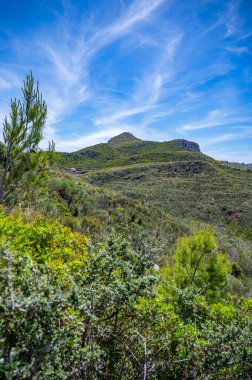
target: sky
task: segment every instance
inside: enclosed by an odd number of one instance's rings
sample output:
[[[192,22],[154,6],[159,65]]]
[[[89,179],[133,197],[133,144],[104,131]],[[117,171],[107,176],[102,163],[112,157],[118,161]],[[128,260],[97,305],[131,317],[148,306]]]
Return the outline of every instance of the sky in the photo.
[[[198,142],[203,152],[217,159],[251,163],[252,156],[252,0],[14,0],[10,1],[0,0],[0,130],[4,117],[10,111],[10,99],[21,96],[20,88],[27,73],[31,70],[48,105],[48,114],[42,147],[46,147],[48,140],[54,140],[58,151],[72,151],[103,142],[125,131],[145,140],[164,141],[181,138]]]

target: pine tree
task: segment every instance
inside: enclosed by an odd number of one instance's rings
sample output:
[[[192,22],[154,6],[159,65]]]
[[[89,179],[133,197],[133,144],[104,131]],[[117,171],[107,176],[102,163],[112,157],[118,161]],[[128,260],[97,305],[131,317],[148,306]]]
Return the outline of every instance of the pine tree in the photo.
[[[39,90],[39,83],[35,84],[31,71],[24,80],[22,91],[23,99],[19,100],[15,99],[11,101],[11,111],[8,119],[7,115],[3,124],[3,139],[4,145],[1,150],[1,163],[3,168],[0,179],[0,204],[10,206],[34,186],[42,180],[47,164],[47,159],[46,154],[39,149],[39,144],[42,139],[42,130],[45,124],[47,113],[47,107]]]

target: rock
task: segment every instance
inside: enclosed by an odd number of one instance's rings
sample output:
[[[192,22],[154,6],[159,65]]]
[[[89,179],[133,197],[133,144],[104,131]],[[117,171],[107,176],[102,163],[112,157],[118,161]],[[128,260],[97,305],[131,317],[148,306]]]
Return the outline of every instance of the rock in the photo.
[[[194,142],[183,139],[175,139],[177,140],[173,140],[173,141],[176,145],[185,149],[192,152],[201,152],[200,149],[199,144],[198,144]]]

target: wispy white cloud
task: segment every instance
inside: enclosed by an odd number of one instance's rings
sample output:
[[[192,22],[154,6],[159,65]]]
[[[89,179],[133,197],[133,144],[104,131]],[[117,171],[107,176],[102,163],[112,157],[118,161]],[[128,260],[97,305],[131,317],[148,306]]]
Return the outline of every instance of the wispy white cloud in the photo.
[[[17,88],[20,86],[21,78],[17,71],[7,66],[5,68],[3,64],[0,67],[0,90],[4,90],[13,88]]]
[[[204,152],[210,156],[213,157],[218,160],[222,160],[231,162],[248,163],[252,163],[252,154],[251,150],[246,149],[241,151],[238,145],[236,149],[233,148],[233,146],[231,150],[229,146],[225,146],[219,147],[220,146],[216,147],[212,147],[210,148],[208,147]]]
[[[156,107],[152,105],[148,105],[146,106],[138,107],[121,110],[112,114],[108,116],[101,117],[94,120],[95,125],[102,125],[109,124],[121,121],[123,119],[136,115],[142,114],[155,108]]]
[[[95,50],[99,49],[108,44],[112,42],[116,39],[127,33],[137,24],[147,20],[150,15],[159,7],[165,2],[168,3],[168,0],[135,0],[132,4],[121,17],[117,20],[111,26],[103,28],[96,33],[91,39],[91,44]]]
[[[203,137],[196,140],[200,145],[202,151],[210,156],[220,160],[226,160],[235,162],[239,162],[252,163],[252,151],[247,149],[240,149],[241,142],[247,142],[252,136],[252,123],[245,128],[244,130],[242,125],[241,127],[237,126],[236,128],[236,132],[231,131],[227,133],[223,132],[212,136]],[[239,133],[237,131],[240,129]]]
[[[106,142],[111,138],[114,136],[119,134],[125,131],[125,128],[128,128],[128,126],[122,126],[121,128],[115,127],[113,127],[94,132],[87,134],[79,134],[72,138],[64,139],[58,138],[57,141],[57,150],[66,152],[79,150],[85,147],[90,146],[97,144]]]
[[[44,132],[45,140],[54,139],[58,150],[71,151],[100,142],[104,142],[114,135],[125,131],[129,131],[144,139],[162,140],[176,137],[181,134],[190,139],[204,136],[209,142],[208,149],[215,144],[225,143],[239,136],[238,129],[246,131],[252,120],[249,108],[249,97],[245,83],[251,79],[249,64],[244,69],[242,65],[251,55],[248,43],[251,33],[243,21],[239,0],[229,0],[220,6],[216,1],[188,1],[177,2],[170,0],[138,0],[109,2],[111,7],[104,1],[99,8],[93,1],[90,7],[81,3],[75,10],[71,0],[64,0],[65,11],[56,15],[53,23],[36,28],[32,27],[31,33],[10,39],[11,49],[16,46],[16,55],[11,63],[0,65],[0,117],[6,112],[8,104],[1,101],[9,94],[16,94],[22,83],[21,79],[28,68],[32,68],[35,76],[40,81],[41,89],[48,105],[48,121]],[[210,15],[206,14],[209,5]],[[219,135],[212,137],[213,132]],[[244,85],[239,87],[239,81]]]
[[[124,12],[119,18],[110,25],[99,28],[92,29],[87,31],[83,29],[82,24],[80,24],[77,38],[76,35],[76,25],[74,29],[71,20],[67,20],[67,29],[65,29],[65,16],[59,20],[56,29],[52,35],[47,35],[45,39],[42,35],[38,44],[42,50],[41,55],[47,57],[51,73],[52,83],[45,87],[45,92],[47,96],[49,107],[49,112],[48,123],[52,125],[59,122],[66,114],[70,114],[79,104],[91,99],[95,99],[96,95],[93,91],[92,87],[89,83],[89,72],[91,61],[101,49],[110,44],[132,30],[132,28],[146,21],[155,10],[168,0],[156,0],[152,1],[148,0],[135,1],[127,8],[123,8]]]
[[[0,77],[0,90],[11,88],[11,83],[2,77]]]
[[[133,93],[128,97],[127,101],[116,101],[116,112],[114,109],[114,105],[110,106],[111,100],[105,101],[105,105],[103,115],[95,118],[94,123],[96,125],[106,127],[116,123],[118,127],[125,124],[125,118],[129,124],[128,119],[136,115],[141,116],[142,120],[133,128],[139,130],[147,127],[155,120],[161,119],[166,117],[174,111],[160,102],[163,97],[166,83],[173,77],[173,61],[176,55],[178,47],[181,42],[183,37],[182,33],[178,33],[175,35],[168,36],[161,46],[161,53],[159,54],[159,58],[154,64],[152,68],[152,73],[150,74],[149,70],[141,77],[135,81],[136,84]]]
[[[212,137],[202,138],[198,138],[197,140],[202,147],[206,147],[213,146],[213,145],[230,141],[236,141],[250,137],[252,137],[252,125],[251,125],[246,128],[248,129],[242,133],[226,133],[218,135]]]
[[[234,53],[238,55],[249,53],[249,51],[248,47],[244,46],[238,47],[232,46],[234,47],[229,46],[231,47],[227,47],[226,50],[232,53]]]
[[[226,15],[226,23],[225,21],[226,32],[224,36],[224,38],[228,38],[235,35],[237,32],[238,27],[239,23],[239,18],[238,9],[240,1],[238,0],[232,0],[228,5],[228,11]]]
[[[131,31],[136,26],[148,20],[152,13],[164,3],[168,3],[168,0],[134,0],[130,6],[122,8],[122,14],[118,17],[109,25],[100,27],[96,25],[90,29],[83,27],[86,24],[84,19],[79,20],[76,26],[76,19],[71,19],[70,4],[67,2],[66,13],[58,17],[57,21],[52,26],[45,30],[38,30],[36,33],[36,38],[25,41],[16,38],[12,41],[18,51],[19,57],[27,58],[32,50],[32,59],[47,61],[47,65],[45,71],[40,73],[46,75],[49,79],[44,87],[49,101],[49,118],[48,122],[53,123],[57,122],[67,111],[70,113],[73,107],[86,100],[91,96],[90,87],[88,90],[88,78],[90,62],[102,48],[110,44]],[[2,76],[2,68],[0,71],[0,89],[13,87],[13,79],[17,77],[9,68],[5,70],[5,76]],[[57,99],[57,102],[52,102],[53,99]],[[20,78],[18,78],[18,83],[20,86]]]
[[[214,110],[213,110],[204,118],[195,122],[186,124],[178,128],[179,131],[191,131],[209,128],[212,128],[220,126],[233,124],[236,123],[245,123],[250,122],[252,121],[252,117],[243,117],[239,116],[239,117],[235,116],[235,111],[231,112],[232,111]]]
[[[59,123],[77,107],[91,98],[95,101],[97,97],[89,83],[89,71],[92,60],[100,50],[130,32],[138,25],[150,20],[151,14],[164,3],[168,4],[168,0],[135,0],[127,8],[123,2],[122,14],[110,24],[100,28],[96,26],[90,30],[83,28],[83,23],[79,20],[79,25],[75,25],[76,20],[69,17],[66,13],[59,17],[50,29],[37,31],[35,39],[30,39],[25,42],[15,38],[14,44],[19,55],[24,60],[29,56],[32,49],[34,62],[42,60],[47,63],[43,68],[38,67],[40,77],[47,79],[40,84],[48,105],[48,117],[44,135],[46,140],[50,138],[56,139],[59,146],[63,144],[57,134],[57,129],[53,126]],[[19,77],[9,70],[5,69],[0,71],[0,90],[13,88],[14,84],[20,86],[21,82]],[[133,115],[151,108],[151,105],[136,105],[133,111],[122,110],[119,114],[112,116],[110,121],[114,122],[129,116],[129,113]],[[157,74],[151,92],[157,94],[161,85],[161,78]],[[70,3],[67,3],[66,12],[68,13],[71,7]],[[106,121],[106,116],[102,116],[100,120]],[[3,71],[5,76],[1,75]]]
[[[246,32],[238,37],[238,40],[245,40],[252,36],[252,31],[248,31],[250,32]]]

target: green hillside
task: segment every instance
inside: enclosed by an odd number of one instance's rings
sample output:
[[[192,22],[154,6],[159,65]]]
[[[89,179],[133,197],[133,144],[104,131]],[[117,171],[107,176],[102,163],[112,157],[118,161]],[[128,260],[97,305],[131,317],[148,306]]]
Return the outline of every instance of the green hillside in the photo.
[[[141,198],[146,200],[156,207],[160,207],[175,216],[196,218],[207,222],[221,224],[236,220],[243,225],[252,225],[252,172],[237,170],[226,166],[200,152],[197,144],[183,140],[176,140],[164,142],[141,141],[127,132],[112,139],[107,144],[100,144],[72,153],[61,153],[60,166],[74,172],[89,182],[109,190],[113,190],[135,199]]]

